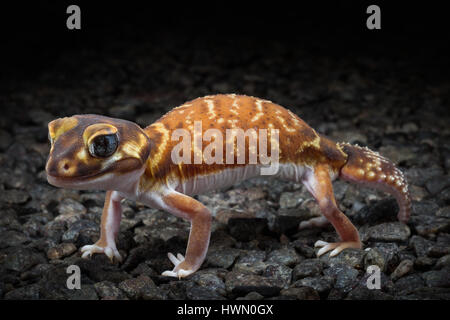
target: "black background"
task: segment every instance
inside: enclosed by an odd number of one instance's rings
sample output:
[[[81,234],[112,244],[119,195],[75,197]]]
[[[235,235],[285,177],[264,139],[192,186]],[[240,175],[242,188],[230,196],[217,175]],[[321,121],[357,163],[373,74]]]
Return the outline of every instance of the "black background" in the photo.
[[[137,42],[163,36],[169,41],[175,37],[187,39],[181,50],[196,50],[189,46],[189,39],[195,38],[232,40],[247,38],[252,45],[263,50],[276,40],[288,48],[303,47],[331,55],[374,55],[395,57],[401,60],[403,55],[416,55],[426,67],[432,78],[447,76],[448,62],[449,27],[445,7],[441,1],[414,2],[384,1],[341,1],[279,2],[234,1],[184,2],[160,1],[152,3],[141,1],[35,1],[31,2],[16,1],[1,4],[0,30],[3,54],[1,80],[7,83],[13,78],[30,77],[50,66],[55,59],[69,51],[75,52],[82,48],[94,49],[115,41]],[[66,26],[66,7],[71,4],[80,5],[82,13],[82,30],[68,30]],[[367,17],[366,8],[371,4],[380,5],[382,13],[382,30],[368,30],[365,25]]]

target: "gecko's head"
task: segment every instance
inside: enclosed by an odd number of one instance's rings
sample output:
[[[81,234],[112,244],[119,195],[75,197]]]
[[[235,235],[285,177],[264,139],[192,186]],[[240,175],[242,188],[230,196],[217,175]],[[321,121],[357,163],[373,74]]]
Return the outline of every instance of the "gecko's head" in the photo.
[[[79,189],[94,189],[117,190],[120,185],[124,185],[143,171],[150,152],[150,141],[142,129],[134,123],[124,120],[95,115],[78,115],[70,117],[57,119],[48,123],[49,137],[51,148],[46,167],[47,179],[50,184],[60,187],[65,187]]]

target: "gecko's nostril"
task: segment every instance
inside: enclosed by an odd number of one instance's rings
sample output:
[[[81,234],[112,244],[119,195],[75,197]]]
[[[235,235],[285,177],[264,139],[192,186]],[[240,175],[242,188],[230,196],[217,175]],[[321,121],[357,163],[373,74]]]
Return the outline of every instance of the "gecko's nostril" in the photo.
[[[66,173],[70,170],[71,166],[70,167],[69,161],[64,161],[61,163],[61,167],[60,167],[64,173]]]

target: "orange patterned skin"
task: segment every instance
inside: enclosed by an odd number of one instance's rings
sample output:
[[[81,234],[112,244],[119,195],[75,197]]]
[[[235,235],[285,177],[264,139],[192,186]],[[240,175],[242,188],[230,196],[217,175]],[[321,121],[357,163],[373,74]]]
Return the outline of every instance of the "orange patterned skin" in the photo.
[[[225,159],[226,150],[224,143],[223,153],[224,157],[223,164],[182,165],[178,166],[171,161],[170,153],[178,141],[173,141],[169,138],[172,131],[179,128],[188,129],[193,137],[194,121],[201,121],[203,130],[211,128],[218,129],[224,137],[227,129],[240,128],[245,131],[251,128],[277,128],[280,132],[280,163],[313,164],[319,162],[327,162],[336,173],[345,162],[347,157],[336,145],[320,135],[295,114],[288,110],[272,102],[247,96],[229,95],[214,95],[195,99],[172,110],[144,130],[150,139],[155,145],[151,152],[146,174],[156,180],[163,179],[173,174],[181,179],[188,178],[200,174],[207,174],[217,172],[226,168],[236,166],[236,161],[232,164],[227,165]],[[249,145],[247,137],[246,142],[246,163],[248,163]],[[203,141],[202,150],[208,145],[209,141]]]
[[[195,272],[202,264],[208,248],[211,224],[211,212],[190,195],[232,184],[261,174],[259,170],[265,164],[261,155],[261,135],[246,135],[244,144],[240,145],[227,137],[231,129],[253,130],[257,133],[267,130],[267,148],[272,156],[275,149],[278,155],[276,177],[302,182],[318,202],[324,216],[301,223],[300,228],[331,222],[342,240],[336,243],[316,242],[318,256],[330,251],[334,256],[346,248],[362,248],[357,230],[346,216],[338,209],[334,196],[331,182],[338,176],[346,180],[381,189],[395,196],[399,204],[399,219],[405,223],[408,219],[411,205],[406,182],[400,171],[388,160],[366,148],[333,142],[318,133],[292,112],[267,100],[241,95],[223,94],[198,98],[173,109],[143,130],[132,122],[95,115],[82,115],[54,120],[49,125],[49,135],[52,145],[46,168],[49,182],[56,186],[83,189],[101,189],[108,190],[102,217],[100,240],[96,244],[82,247],[83,257],[102,252],[112,259],[122,260],[115,243],[121,216],[120,200],[124,198],[138,200],[148,205],[187,219],[191,222],[191,230],[185,256],[169,254],[169,258],[175,265],[174,269],[163,273],[168,276],[183,277]],[[174,134],[181,129],[193,139],[187,144],[191,147],[178,154],[183,156],[183,162],[174,161],[173,154],[183,139]],[[196,144],[195,131],[201,124],[201,135],[214,128],[212,138],[204,136]],[[211,152],[212,142],[220,141],[224,142]],[[207,148],[215,158],[212,163],[207,156]],[[251,162],[251,153],[256,154],[256,162]],[[235,151],[230,157],[229,150]]]

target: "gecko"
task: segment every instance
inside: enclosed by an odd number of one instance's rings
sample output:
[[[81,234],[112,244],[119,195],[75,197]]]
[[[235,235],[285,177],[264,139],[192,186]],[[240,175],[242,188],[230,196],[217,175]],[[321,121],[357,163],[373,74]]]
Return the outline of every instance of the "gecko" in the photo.
[[[138,201],[150,207],[165,211],[190,222],[190,231],[185,255],[168,253],[168,257],[174,266],[172,270],[163,271],[162,275],[181,278],[190,275],[200,268],[206,256],[210,240],[212,212],[193,196],[215,189],[229,187],[244,180],[262,175],[262,169],[268,167],[267,158],[259,154],[265,145],[255,143],[265,141],[277,158],[271,160],[278,165],[271,177],[303,184],[317,202],[322,215],[300,223],[299,229],[332,224],[340,239],[336,242],[317,241],[314,245],[318,249],[317,257],[329,252],[331,257],[348,248],[363,248],[358,231],[347,216],[340,210],[334,197],[332,183],[336,178],[381,190],[395,197],[399,207],[398,220],[406,224],[410,215],[411,203],[407,182],[401,171],[389,160],[368,148],[343,142],[337,143],[318,133],[293,112],[270,101],[250,96],[234,94],[216,94],[195,99],[171,110],[155,122],[144,128],[130,121],[99,115],[85,114],[55,119],[48,124],[49,138],[51,146],[45,169],[48,182],[56,187],[86,190],[97,189],[107,191],[101,219],[100,238],[95,244],[83,246],[81,250],[83,259],[97,253],[104,253],[113,262],[123,260],[115,244],[121,220],[121,203],[123,199]],[[254,134],[268,132],[267,136],[246,134],[244,144],[238,144],[236,136],[226,137],[234,128]],[[196,141],[195,130],[197,124],[201,124],[200,140]],[[201,135],[207,128],[214,133],[206,137]],[[180,148],[181,138],[186,138],[185,145],[186,149]],[[201,153],[208,148],[210,152],[208,157]],[[210,144],[221,141],[223,145],[215,144],[213,149]]]

